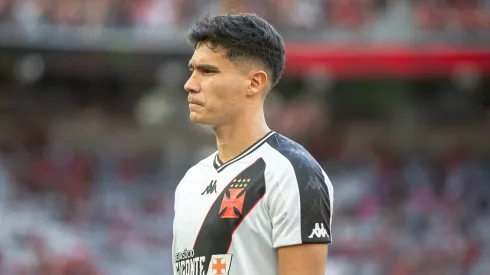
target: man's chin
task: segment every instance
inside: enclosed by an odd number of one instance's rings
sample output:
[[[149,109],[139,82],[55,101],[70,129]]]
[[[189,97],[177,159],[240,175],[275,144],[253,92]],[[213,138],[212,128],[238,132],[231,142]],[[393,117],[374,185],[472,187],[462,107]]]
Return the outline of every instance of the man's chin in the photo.
[[[209,125],[209,123],[202,117],[195,113],[191,112],[190,115],[190,121],[195,124]]]
[[[201,124],[200,120],[196,118],[191,115],[190,118],[190,122],[194,123],[195,124]]]

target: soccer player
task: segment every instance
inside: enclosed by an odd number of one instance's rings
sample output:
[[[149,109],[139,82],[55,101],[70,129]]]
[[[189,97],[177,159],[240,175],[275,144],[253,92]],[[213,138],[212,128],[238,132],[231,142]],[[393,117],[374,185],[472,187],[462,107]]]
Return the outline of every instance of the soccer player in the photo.
[[[320,166],[303,147],[291,140],[269,129],[265,121],[263,107],[267,94],[280,79],[285,63],[285,50],[282,38],[274,28],[264,20],[252,14],[237,14],[203,18],[190,29],[188,36],[195,52],[189,62],[190,77],[184,87],[188,95],[191,122],[210,126],[214,130],[218,150],[189,169],[177,187],[175,194],[175,215],[173,227],[173,255],[174,273],[180,275],[277,275],[325,275],[328,245],[332,241],[331,228],[333,205],[333,188],[327,176]]]

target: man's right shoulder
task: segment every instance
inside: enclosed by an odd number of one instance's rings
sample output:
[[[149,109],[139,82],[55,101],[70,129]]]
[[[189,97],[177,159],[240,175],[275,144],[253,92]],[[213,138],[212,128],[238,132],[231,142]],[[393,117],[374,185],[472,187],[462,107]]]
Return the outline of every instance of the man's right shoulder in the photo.
[[[217,151],[216,151],[212,153],[212,154],[201,160],[194,165],[188,169],[180,181],[175,191],[178,192],[179,188],[182,184],[182,183],[191,178],[196,177],[200,178],[201,177],[203,173],[209,169],[214,169],[213,163],[215,155],[217,154]]]
[[[208,156],[198,162],[190,168],[188,170],[186,174],[189,173],[195,172],[196,170],[200,170],[204,169],[213,168],[214,170],[213,161],[214,163],[214,159],[217,153],[217,151],[215,151]]]
[[[198,162],[189,168],[184,175],[181,181],[182,181],[187,177],[196,173],[201,174],[206,170],[209,169],[214,169],[213,163],[215,155],[217,154],[217,150],[211,154]]]

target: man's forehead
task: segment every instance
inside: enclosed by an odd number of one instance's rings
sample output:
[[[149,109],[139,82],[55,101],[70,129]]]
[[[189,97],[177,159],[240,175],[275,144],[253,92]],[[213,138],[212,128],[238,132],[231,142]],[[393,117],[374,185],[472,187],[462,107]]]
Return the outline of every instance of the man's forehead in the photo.
[[[220,69],[223,70],[229,69],[234,70],[238,70],[244,73],[253,69],[258,69],[255,67],[257,63],[253,61],[245,59],[237,59],[232,61],[225,57],[225,53],[226,49],[221,49],[218,47],[214,47],[210,44],[202,42],[197,45],[194,51],[194,53],[189,62],[189,66],[196,66],[202,64],[211,65]]]
[[[193,63],[199,64],[200,63],[222,63],[226,60],[221,51],[214,51],[207,46],[203,44],[199,44],[196,48],[192,57],[191,58],[190,62]]]

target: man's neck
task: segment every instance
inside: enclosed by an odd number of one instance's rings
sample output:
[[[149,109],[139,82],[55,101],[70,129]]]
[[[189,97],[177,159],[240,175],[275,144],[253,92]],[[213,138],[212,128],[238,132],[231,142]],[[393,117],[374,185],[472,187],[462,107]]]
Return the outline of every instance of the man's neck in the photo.
[[[268,127],[263,116],[260,116],[254,120],[249,118],[242,121],[237,121],[233,124],[220,126],[214,129],[217,141],[218,152],[218,156],[221,162],[225,163],[237,156],[263,137],[271,130]]]

